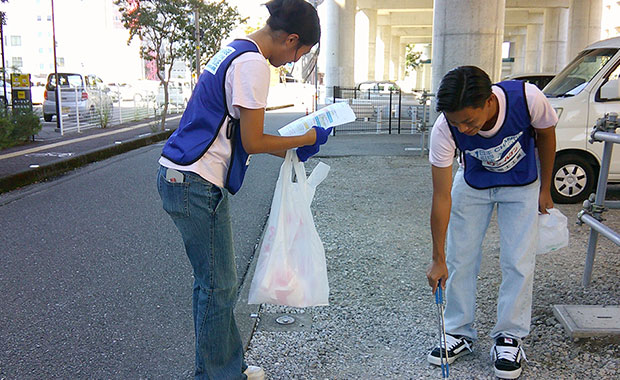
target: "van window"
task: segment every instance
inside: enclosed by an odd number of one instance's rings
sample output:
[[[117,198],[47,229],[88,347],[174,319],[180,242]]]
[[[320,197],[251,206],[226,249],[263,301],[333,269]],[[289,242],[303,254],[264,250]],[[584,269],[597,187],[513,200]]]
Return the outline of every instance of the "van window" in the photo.
[[[574,96],[583,90],[588,83],[615,54],[619,50],[616,48],[602,48],[600,49],[587,50],[581,53],[545,87],[544,92],[547,97],[559,97]]]
[[[81,75],[77,74],[71,74],[59,73],[58,76],[61,87],[78,87],[82,86],[82,79]],[[48,81],[48,90],[51,90],[55,88],[56,83],[55,74],[50,74]]]

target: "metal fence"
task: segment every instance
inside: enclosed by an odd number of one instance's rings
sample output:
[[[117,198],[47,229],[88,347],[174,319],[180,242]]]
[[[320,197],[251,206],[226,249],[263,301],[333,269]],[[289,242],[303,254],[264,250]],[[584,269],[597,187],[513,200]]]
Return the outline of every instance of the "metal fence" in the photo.
[[[75,132],[79,132],[93,128],[105,128],[129,122],[143,120],[149,118],[160,116],[163,110],[163,104],[153,95],[145,96],[135,96],[130,99],[123,99],[119,96],[111,96],[107,95],[99,97],[93,101],[93,105],[86,111],[82,110],[78,104],[71,104],[63,103],[62,122],[62,133]],[[173,113],[182,112],[185,108],[185,103],[180,104],[168,104],[168,114]],[[41,107],[35,107],[35,111],[43,119]]]
[[[405,93],[400,90],[379,91],[373,90],[364,90],[334,86],[333,91],[333,96],[330,100],[334,103],[339,102],[348,102],[357,117],[355,121],[335,128],[335,133],[363,133],[386,134],[421,133],[425,135],[430,126],[430,99],[433,94],[423,93]]]

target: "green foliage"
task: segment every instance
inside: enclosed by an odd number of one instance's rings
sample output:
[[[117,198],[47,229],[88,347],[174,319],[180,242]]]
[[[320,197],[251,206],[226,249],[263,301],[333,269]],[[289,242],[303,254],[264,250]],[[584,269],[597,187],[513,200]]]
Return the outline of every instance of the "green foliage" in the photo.
[[[166,102],[162,115],[161,129],[163,130],[165,125],[165,119],[168,107],[168,86],[173,65],[175,61],[182,57],[181,49],[190,21],[188,15],[193,13],[192,5],[194,0],[152,0],[146,1],[126,0],[115,0],[114,4],[118,6],[123,24],[130,34],[128,44],[135,38],[141,39],[140,56],[147,61],[154,61],[156,66],[156,74],[164,88],[164,94]]]
[[[15,111],[0,112],[0,149],[6,148],[11,146],[18,145],[27,141],[29,137],[38,133],[42,129],[39,116],[30,110],[13,110]]]
[[[228,6],[225,0],[215,1],[188,0],[192,8],[198,11],[199,19],[200,41],[200,62],[203,67],[213,55],[219,51],[223,40],[229,37],[231,31],[240,23],[244,23],[247,19],[241,18],[236,7]],[[193,70],[195,70],[196,64],[196,49],[197,43],[195,21],[189,24],[185,30],[181,44],[182,57],[190,64]],[[196,13],[191,13],[194,18]]]
[[[413,50],[413,45],[409,43],[406,47],[406,55],[405,68],[408,75],[413,71],[417,70],[421,65],[421,58],[422,52],[416,51]]]

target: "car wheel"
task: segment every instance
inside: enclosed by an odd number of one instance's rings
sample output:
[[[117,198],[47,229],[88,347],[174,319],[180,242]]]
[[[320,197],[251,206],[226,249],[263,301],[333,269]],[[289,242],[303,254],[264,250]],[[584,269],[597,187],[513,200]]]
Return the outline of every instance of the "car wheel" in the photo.
[[[45,114],[43,115],[44,121],[48,122],[51,122],[52,120],[53,114]]]
[[[556,158],[554,165],[551,189],[551,194],[555,203],[576,203],[584,201],[595,189],[597,177],[597,173],[592,164],[586,160],[582,155],[565,154]]]

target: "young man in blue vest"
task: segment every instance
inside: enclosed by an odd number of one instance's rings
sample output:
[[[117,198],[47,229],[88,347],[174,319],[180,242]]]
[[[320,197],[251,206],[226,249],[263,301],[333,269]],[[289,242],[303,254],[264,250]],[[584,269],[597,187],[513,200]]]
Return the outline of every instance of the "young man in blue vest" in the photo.
[[[432,129],[429,159],[432,165],[433,194],[431,216],[433,247],[432,262],[426,275],[434,293],[439,283],[446,289],[445,327],[447,332],[445,345],[449,363],[470,352],[477,335],[474,325],[476,294],[476,281],[482,257],[482,243],[495,205],[500,231],[500,262],[502,277],[498,298],[496,323],[490,335],[496,341],[491,351],[496,376],[507,379],[517,379],[522,372],[521,363],[525,356],[520,341],[529,334],[531,311],[538,215],[553,207],[550,189],[555,150],[555,127],[557,116],[542,92],[532,85],[519,81],[505,81],[493,85],[485,71],[473,66],[463,66],[452,70],[445,75],[437,92],[437,110],[441,112]],[[441,365],[440,350],[437,346],[428,356],[429,363]],[[456,150],[459,157],[459,168],[452,181],[452,166]]]

